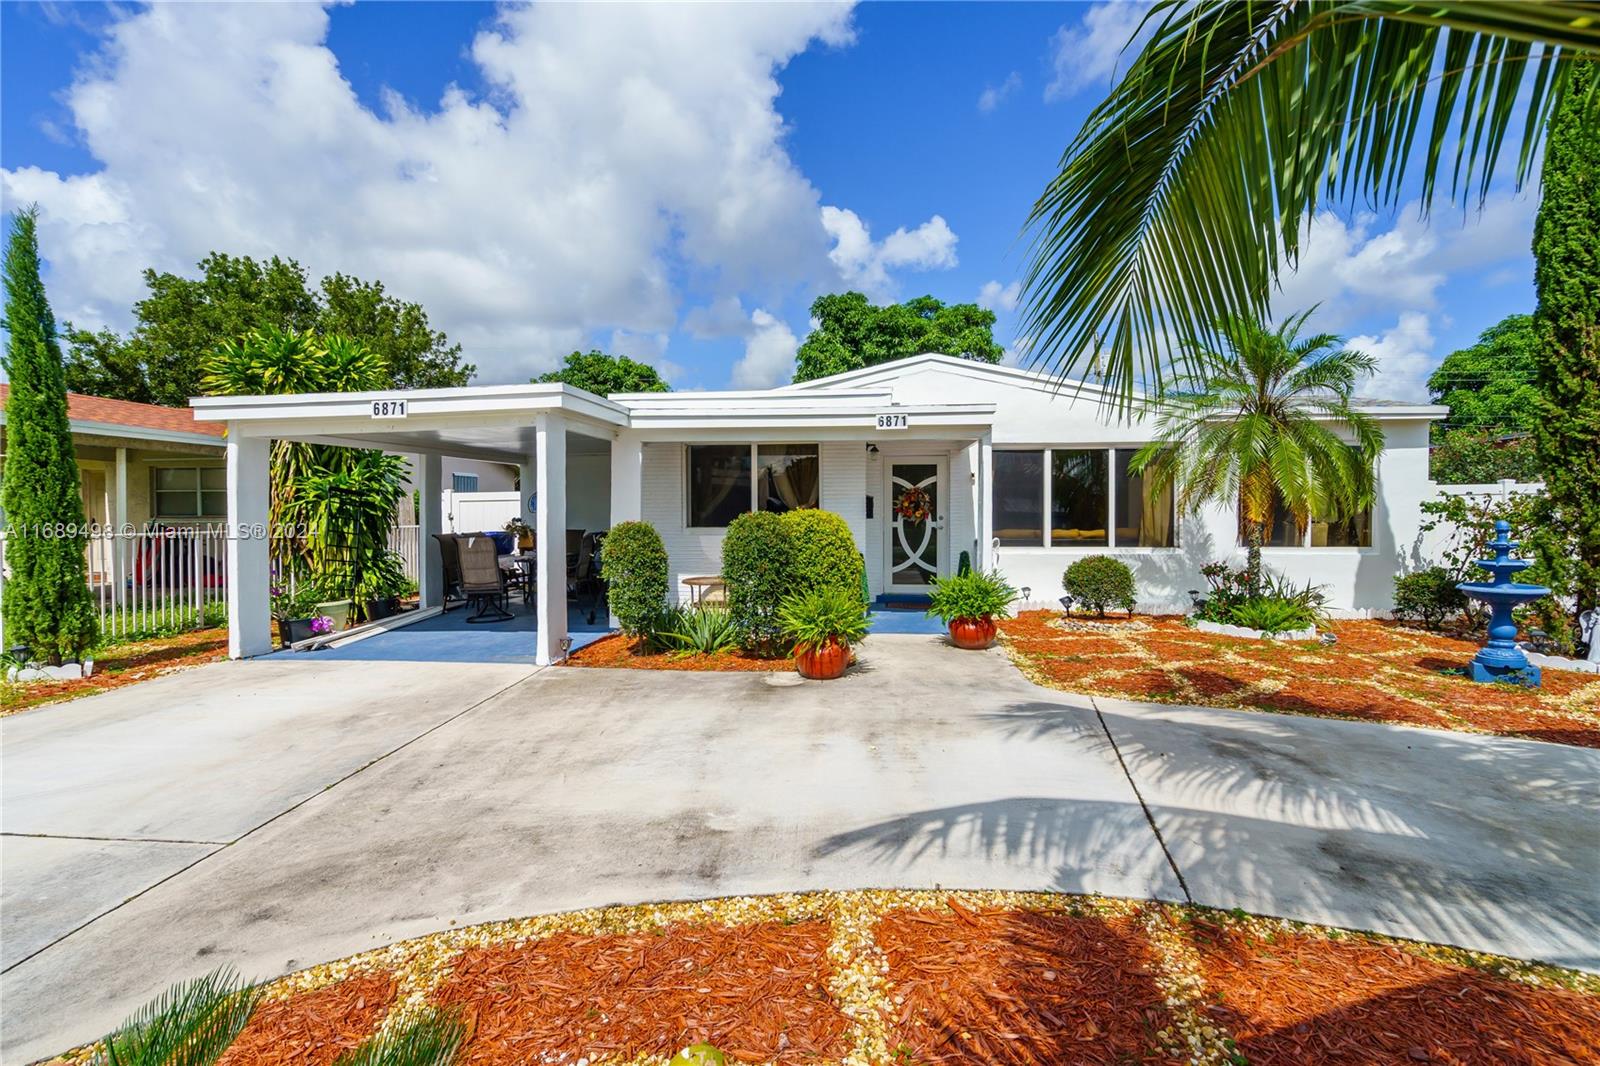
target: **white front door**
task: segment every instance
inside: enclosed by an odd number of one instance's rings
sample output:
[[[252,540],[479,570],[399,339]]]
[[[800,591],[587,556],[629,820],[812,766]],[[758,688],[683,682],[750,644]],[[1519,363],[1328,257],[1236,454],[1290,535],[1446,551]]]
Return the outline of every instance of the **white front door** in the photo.
[[[885,463],[887,482],[884,495],[889,507],[884,526],[885,532],[884,555],[887,588],[891,591],[928,591],[932,580],[948,573],[947,486],[947,458],[937,456],[894,456]]]

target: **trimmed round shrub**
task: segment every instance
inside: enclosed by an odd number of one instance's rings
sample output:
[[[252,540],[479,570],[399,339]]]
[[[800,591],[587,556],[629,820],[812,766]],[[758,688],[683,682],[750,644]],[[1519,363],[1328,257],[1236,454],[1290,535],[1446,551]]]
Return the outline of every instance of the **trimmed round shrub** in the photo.
[[[859,596],[864,580],[864,560],[847,522],[837,513],[811,508],[788,511],[780,517],[792,540],[792,584],[788,594],[800,594],[831,588],[840,588]]]
[[[1465,616],[1469,607],[1468,598],[1457,587],[1458,579],[1442,566],[1432,566],[1411,574],[1394,577],[1394,615],[1403,619],[1420,619],[1429,630],[1436,630],[1447,617],[1458,614]]]
[[[666,603],[668,576],[668,556],[659,533],[648,522],[630,521],[615,525],[604,538],[601,551],[601,575],[607,586],[608,602],[624,633],[634,637],[643,634],[660,618]]]
[[[722,546],[722,577],[726,585],[729,609],[741,644],[749,650],[763,654],[774,653],[782,643],[782,630],[778,617],[780,602],[794,591],[792,572],[792,535],[781,515],[758,510],[740,515],[728,527]]]
[[[1125,563],[1113,557],[1104,555],[1091,555],[1073,562],[1066,570],[1063,577],[1063,587],[1078,605],[1094,610],[1103,618],[1108,608],[1119,608],[1131,614],[1135,607],[1136,591],[1133,573]]]

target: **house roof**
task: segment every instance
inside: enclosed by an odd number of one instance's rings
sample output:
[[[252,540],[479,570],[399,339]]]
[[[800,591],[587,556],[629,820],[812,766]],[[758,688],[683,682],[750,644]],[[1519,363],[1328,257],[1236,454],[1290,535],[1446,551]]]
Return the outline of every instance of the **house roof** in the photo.
[[[193,443],[196,436],[215,439],[204,443],[220,443],[225,434],[224,424],[196,421],[192,409],[167,407],[68,392],[68,420],[74,432],[105,436],[126,436]],[[9,395],[9,384],[0,383],[0,405],[4,405]],[[0,411],[0,423],[4,423],[4,414]]]

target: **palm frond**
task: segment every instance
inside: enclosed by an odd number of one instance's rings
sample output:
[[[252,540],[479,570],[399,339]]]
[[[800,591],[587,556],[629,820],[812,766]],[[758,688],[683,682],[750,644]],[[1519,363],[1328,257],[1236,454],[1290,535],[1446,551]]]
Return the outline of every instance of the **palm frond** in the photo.
[[[467,1028],[457,1013],[447,1009],[429,1008],[421,1011],[404,1022],[368,1039],[336,1060],[335,1066],[450,1066],[455,1060],[466,1037]]]
[[[1442,187],[1454,203],[1482,202],[1502,166],[1508,140],[1517,142],[1514,176],[1520,185],[1532,173],[1546,120],[1566,94],[1572,62],[1600,61],[1600,4],[1589,0],[1444,0],[1422,4],[1400,0],[1274,0],[1246,3],[1211,0],[1161,0],[1147,17],[1156,30],[1109,97],[1090,114],[1028,217],[1031,246],[1021,333],[1032,338],[1032,363],[1071,377],[1096,358],[1107,389],[1126,407],[1140,385],[1157,392],[1171,368],[1195,357],[1186,340],[1215,343],[1230,317],[1266,318],[1279,272],[1296,264],[1303,233],[1322,202],[1395,206],[1409,171],[1417,167],[1424,211]],[[1589,90],[1587,107],[1600,113],[1600,90]]]
[[[221,969],[196,979],[176,985],[129,1018],[119,1029],[106,1037],[95,1059],[96,1066],[209,1066],[220,1058],[247,1022],[259,998],[261,989],[246,984],[230,969]]]

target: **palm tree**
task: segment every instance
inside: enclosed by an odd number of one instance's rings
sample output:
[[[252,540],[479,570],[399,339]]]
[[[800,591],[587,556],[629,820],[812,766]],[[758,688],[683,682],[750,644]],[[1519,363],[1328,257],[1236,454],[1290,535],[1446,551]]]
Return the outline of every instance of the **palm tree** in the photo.
[[[1217,322],[1265,316],[1281,268],[1295,265],[1302,237],[1321,200],[1394,207],[1409,173],[1418,175],[1424,211],[1443,183],[1452,202],[1483,201],[1511,141],[1519,185],[1533,173],[1546,123],[1565,97],[1575,63],[1600,61],[1600,3],[1569,0],[1251,0],[1160,0],[1145,19],[1154,32],[1109,97],[1090,114],[1028,218],[1033,240],[1022,329],[1036,360],[1065,376],[1098,360],[1116,397],[1131,406],[1139,378],[1158,385],[1170,358],[1184,355],[1171,338],[1217,338]],[[1586,108],[1600,112],[1600,79],[1583,91]]]
[[[1271,329],[1254,319],[1234,316],[1217,323],[1223,352],[1195,342],[1185,346],[1177,380],[1150,401],[1156,418],[1156,439],[1135,454],[1130,470],[1148,476],[1152,493],[1174,489],[1178,512],[1192,514],[1208,503],[1238,504],[1247,547],[1250,588],[1260,589],[1261,548],[1279,500],[1302,529],[1313,514],[1344,519],[1370,505],[1374,495],[1373,461],[1383,446],[1383,433],[1373,419],[1349,406],[1356,384],[1376,369],[1371,355],[1342,347],[1341,338],[1325,333],[1300,337],[1309,310]]]

